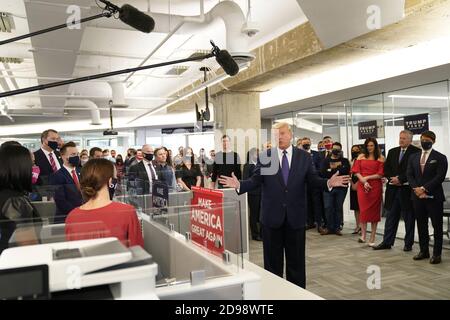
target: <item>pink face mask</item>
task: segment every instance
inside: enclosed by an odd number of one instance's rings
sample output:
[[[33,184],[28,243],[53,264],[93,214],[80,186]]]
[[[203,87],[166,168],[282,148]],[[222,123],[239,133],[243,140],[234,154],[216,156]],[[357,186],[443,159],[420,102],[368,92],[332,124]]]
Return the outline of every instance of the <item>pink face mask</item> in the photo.
[[[40,169],[39,167],[34,165],[32,168],[32,184],[36,184],[40,173]]]

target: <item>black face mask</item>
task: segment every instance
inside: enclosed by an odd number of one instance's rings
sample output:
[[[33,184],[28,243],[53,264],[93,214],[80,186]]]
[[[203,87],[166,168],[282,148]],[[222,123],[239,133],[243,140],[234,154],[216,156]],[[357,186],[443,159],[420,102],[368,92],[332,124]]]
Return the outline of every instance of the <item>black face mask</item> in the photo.
[[[358,157],[359,153],[360,152],[353,152],[351,153],[352,155],[352,159],[356,159]]]
[[[337,149],[332,149],[332,155],[334,155],[336,157],[341,157],[342,151]]]
[[[311,146],[310,144],[303,144],[302,146],[304,150],[309,150]]]
[[[110,200],[113,200],[114,195],[117,185],[117,179],[113,178],[110,185],[108,186],[109,190]]]
[[[119,165],[123,164],[123,160],[121,159],[116,159],[116,164],[120,164]]]
[[[427,151],[431,149],[433,144],[431,141],[421,141],[421,145],[423,149],[423,150]]]
[[[48,141],[48,145],[51,149],[55,151],[56,149],[57,151],[58,146],[58,142],[54,141]]]
[[[76,167],[77,166],[80,164],[80,157],[78,156],[72,156],[74,157],[69,157],[68,160],[68,162],[72,165]]]
[[[153,154],[144,153],[144,158],[149,161],[152,161],[154,156]]]

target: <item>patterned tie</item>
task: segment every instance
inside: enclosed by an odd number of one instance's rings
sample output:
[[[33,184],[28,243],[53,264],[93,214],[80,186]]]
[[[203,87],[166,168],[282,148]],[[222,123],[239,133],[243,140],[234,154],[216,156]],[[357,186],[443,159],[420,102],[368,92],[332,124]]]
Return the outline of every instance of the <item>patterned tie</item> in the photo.
[[[283,151],[282,164],[282,171],[283,179],[285,183],[286,187],[287,186],[289,174],[289,163],[287,157],[287,151],[285,150]]]
[[[150,162],[149,164],[149,168],[151,173],[151,178],[153,180],[151,181],[156,180],[156,178],[155,174],[153,170],[152,164]]]
[[[405,153],[405,150],[403,149],[402,148],[399,159],[399,164],[401,162],[403,157]]]
[[[423,174],[426,162],[426,158],[427,152],[423,152],[420,162],[420,167],[422,175]]]
[[[49,153],[49,159],[53,172],[56,172],[57,171],[57,167],[53,157],[53,153]]]
[[[79,181],[75,170],[74,168],[71,172],[72,173],[72,177],[77,188],[78,189],[80,189]]]

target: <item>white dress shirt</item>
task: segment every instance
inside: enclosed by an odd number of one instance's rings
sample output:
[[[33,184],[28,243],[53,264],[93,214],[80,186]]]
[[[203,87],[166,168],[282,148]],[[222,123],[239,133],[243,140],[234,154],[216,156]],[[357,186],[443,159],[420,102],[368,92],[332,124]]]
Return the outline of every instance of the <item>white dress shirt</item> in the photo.
[[[157,181],[158,178],[154,167],[152,163],[146,160],[142,160],[148,176],[150,183],[152,183],[152,175],[150,170],[152,170]]]
[[[61,167],[60,163],[57,157],[56,156],[54,151],[51,152],[58,171]],[[41,149],[44,153],[48,162],[50,163],[48,164],[51,164],[49,158],[49,154],[51,153],[46,150],[42,148]]]

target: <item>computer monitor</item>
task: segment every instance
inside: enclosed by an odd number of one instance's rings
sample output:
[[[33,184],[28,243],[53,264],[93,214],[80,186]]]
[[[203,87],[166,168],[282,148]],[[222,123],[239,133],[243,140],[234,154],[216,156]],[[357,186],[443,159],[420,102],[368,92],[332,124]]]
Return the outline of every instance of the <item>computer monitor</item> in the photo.
[[[49,281],[49,270],[48,265],[36,265],[38,266],[33,266],[0,270],[0,300],[41,300],[50,298]]]

